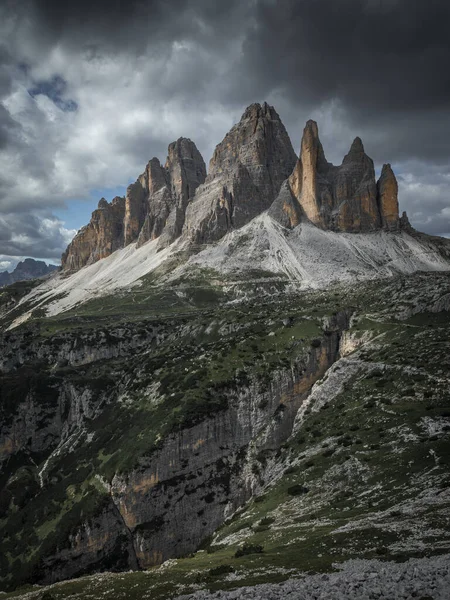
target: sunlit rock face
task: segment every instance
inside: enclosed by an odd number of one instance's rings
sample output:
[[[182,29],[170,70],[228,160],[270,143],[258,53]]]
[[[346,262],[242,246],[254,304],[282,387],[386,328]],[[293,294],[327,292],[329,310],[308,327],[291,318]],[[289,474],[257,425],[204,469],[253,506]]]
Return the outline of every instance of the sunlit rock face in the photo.
[[[103,197],[99,202],[98,207],[92,214],[90,222],[79,231],[66,250],[62,257],[62,266],[64,270],[74,271],[78,270],[84,266],[106,257],[119,248],[123,247],[124,241],[125,198],[115,197],[110,204]]]
[[[339,167],[327,162],[319,137],[317,123],[311,120],[306,123],[302,139],[300,156],[289,179],[289,184],[292,196],[297,199],[298,207],[284,194],[283,198],[277,199],[275,213],[286,226],[295,227],[303,216],[320,228],[348,232],[370,232],[381,228],[393,230],[398,228],[398,215],[397,184],[393,173],[389,165],[384,165],[378,185],[376,181],[373,161],[365,152],[361,139],[357,137],[353,142],[348,153]]]
[[[390,164],[384,164],[382,170],[380,178],[377,183],[377,187],[378,199],[382,223],[382,228],[389,230],[395,230],[399,228],[399,216],[398,193],[398,186],[397,181]]]

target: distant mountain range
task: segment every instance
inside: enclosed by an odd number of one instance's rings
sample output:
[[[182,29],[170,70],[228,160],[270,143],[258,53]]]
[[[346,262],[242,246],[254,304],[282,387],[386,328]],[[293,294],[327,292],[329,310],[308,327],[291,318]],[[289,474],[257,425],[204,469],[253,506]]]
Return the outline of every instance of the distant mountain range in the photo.
[[[58,269],[58,267],[50,264],[48,265],[44,262],[35,260],[31,258],[26,258],[25,260],[18,263],[13,272],[6,271],[0,272],[0,287],[6,286],[19,281],[29,280],[42,277]]]

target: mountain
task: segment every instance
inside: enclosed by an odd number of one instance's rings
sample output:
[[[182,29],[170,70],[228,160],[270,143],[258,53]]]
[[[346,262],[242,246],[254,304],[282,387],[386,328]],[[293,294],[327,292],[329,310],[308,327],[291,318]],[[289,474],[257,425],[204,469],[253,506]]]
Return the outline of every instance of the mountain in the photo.
[[[372,159],[366,155],[360,137],[355,138],[341,165],[337,167],[327,162],[319,139],[317,122],[309,120],[305,127],[301,143],[301,153],[287,186],[291,196],[284,191],[272,209],[275,215],[278,210],[284,224],[289,227],[295,227],[305,217],[313,224],[323,229],[347,232],[370,232],[381,228],[393,232],[399,228],[398,200],[397,198],[398,188],[395,176],[389,164],[384,164],[379,181],[376,183],[374,165]]]
[[[163,600],[191,593],[206,599],[217,589],[222,598],[251,597],[260,598],[329,594],[358,598],[446,598],[450,555],[450,368],[448,347],[450,298],[450,241],[416,232],[405,214],[399,217],[396,179],[387,163],[376,181],[372,162],[358,137],[339,167],[326,162],[315,122],[307,122],[297,158],[283,124],[272,106],[252,104],[213,153],[208,172],[194,144],[183,137],[170,146],[164,167],[154,158],[123,199],[101,200],[89,224],[78,233],[63,256],[63,271],[20,294],[10,285],[0,297],[0,586],[17,598],[149,598]]]
[[[16,282],[34,279],[37,278],[42,277],[58,269],[58,267],[50,264],[48,265],[42,261],[37,261],[31,258],[26,258],[25,260],[18,263],[13,271],[11,272],[6,271],[0,272],[0,287],[7,286]]]
[[[232,229],[240,228],[269,207],[275,199],[282,183],[291,173],[296,161],[296,157],[286,130],[274,108],[264,103],[263,105],[253,104],[246,109],[239,123],[232,128],[215,150],[209,166],[209,172],[205,184],[201,187],[188,207],[182,237],[196,244],[203,244],[218,240]]]
[[[186,276],[200,267],[214,269],[231,280],[252,277],[256,271],[265,277],[282,279],[278,284],[293,289],[325,287],[336,281],[368,280],[419,271],[445,271],[449,270],[450,242],[417,232],[411,226],[405,213],[399,218],[397,181],[389,163],[383,166],[380,178],[376,181],[373,161],[366,155],[361,140],[357,137],[339,167],[326,161],[316,122],[308,121],[303,131],[299,158],[295,156],[289,137],[275,109],[265,104],[251,104],[214,151],[207,176],[202,157],[191,140],[181,138],[170,145],[165,167],[154,157],[137,181],[128,188],[126,198],[116,197],[110,204],[102,198],[89,224],[80,230],[62,257],[63,270],[59,277],[29,294],[16,312],[20,316],[12,324],[21,323],[37,310],[54,315],[94,298],[141,285],[142,278],[161,268],[172,270],[174,278]]]
[[[116,197],[109,204],[103,197],[99,202],[98,208],[93,213],[90,223],[79,231],[62,257],[62,268],[67,271],[76,271],[108,256],[118,249],[137,241],[137,246],[161,236],[160,246],[168,245],[181,234],[187,204],[197,188],[205,180],[206,170],[204,162],[194,143],[187,138],[180,138],[169,146],[166,164],[163,168],[157,158],[150,160],[144,172],[138,178],[136,182],[128,187],[126,198]]]

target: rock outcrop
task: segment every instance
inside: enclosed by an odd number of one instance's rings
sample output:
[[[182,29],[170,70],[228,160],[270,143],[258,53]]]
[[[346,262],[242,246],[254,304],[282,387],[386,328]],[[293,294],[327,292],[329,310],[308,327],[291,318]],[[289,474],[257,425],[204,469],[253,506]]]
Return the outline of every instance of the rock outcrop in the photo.
[[[382,224],[382,228],[389,230],[395,230],[399,228],[399,216],[398,193],[398,184],[390,164],[384,164],[382,170],[380,178],[377,183],[377,192]]]
[[[103,197],[99,202],[98,207],[92,214],[90,223],[81,229],[69,245],[62,257],[61,261],[64,270],[75,271],[86,265],[106,257],[124,245],[124,233],[125,199],[121,197],[115,197],[110,204]]]
[[[376,184],[373,160],[365,152],[361,139],[357,137],[353,142],[348,153],[339,167],[327,162],[319,137],[317,123],[311,120],[306,123],[302,138],[300,157],[289,179],[289,185],[292,195],[297,201],[297,206],[286,195],[286,190],[277,199],[270,212],[284,225],[292,228],[296,226],[303,216],[322,229],[349,232],[368,232],[383,228],[390,231],[398,229],[398,189],[395,177],[389,165],[384,165],[380,180]]]
[[[167,161],[165,167],[169,176],[173,201],[171,210],[158,243],[160,248],[168,245],[180,236],[185,219],[185,214],[188,203],[194,196],[199,185],[204,183],[206,176],[206,166],[200,153],[193,142],[185,138],[181,138],[175,142],[169,145]]]
[[[186,207],[199,185],[205,180],[206,172],[205,163],[194,143],[187,138],[181,138],[169,145],[167,163],[162,167],[157,158],[151,159],[145,170],[134,183],[128,186],[125,198],[116,197],[111,204],[102,198],[88,225],[82,228],[68,247],[62,258],[62,265],[65,270],[74,271],[108,256],[116,250],[134,242],[139,246],[164,234],[161,238],[161,247],[169,244],[180,235],[183,224]]]
[[[208,176],[204,185],[199,188],[195,198],[186,211],[186,218],[183,230],[183,237],[191,242],[202,244],[221,239],[231,228],[240,228],[263,211],[269,208],[279,191],[282,183],[291,173],[296,161],[296,156],[286,130],[274,108],[265,103],[263,105],[253,104],[246,109],[239,123],[235,125],[216,148],[210,163]]]

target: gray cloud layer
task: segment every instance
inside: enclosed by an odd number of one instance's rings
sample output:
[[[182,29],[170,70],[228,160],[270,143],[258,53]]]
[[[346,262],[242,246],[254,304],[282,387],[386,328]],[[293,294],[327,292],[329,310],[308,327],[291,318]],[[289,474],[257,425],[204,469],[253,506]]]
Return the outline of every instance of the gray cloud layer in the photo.
[[[407,209],[415,226],[431,233],[450,233],[450,37],[450,5],[444,0],[302,0],[146,0],[82,0],[76,3],[42,0],[5,0],[0,11],[0,111],[0,254],[56,257],[71,234],[50,212],[72,198],[89,198],[90,190],[128,184],[141,172],[146,161],[154,155],[164,158],[169,143],[181,135],[192,137],[208,161],[214,147],[250,102],[267,100],[277,107],[297,148],[305,119],[316,118],[328,158],[339,163],[354,137],[359,134],[379,167],[383,161],[392,163],[399,177],[402,209]],[[50,238],[43,244],[42,231]]]

